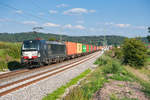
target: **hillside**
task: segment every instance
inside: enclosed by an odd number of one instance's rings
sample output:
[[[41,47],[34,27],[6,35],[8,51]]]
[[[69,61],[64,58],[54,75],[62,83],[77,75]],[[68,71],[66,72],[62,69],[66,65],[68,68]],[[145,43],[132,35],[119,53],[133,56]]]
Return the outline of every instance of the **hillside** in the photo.
[[[43,33],[39,33],[35,34],[32,32],[23,32],[21,33],[0,33],[0,41],[15,42],[22,42],[23,40],[34,39],[37,37],[39,37],[43,39],[48,40],[48,38],[53,37],[54,37],[58,40],[62,39],[64,41],[70,41],[83,43],[92,44],[102,45],[104,40],[104,36],[72,36],[62,35],[62,36],[55,34],[49,33],[47,34]],[[117,36],[111,35],[113,36],[109,35],[111,36],[106,36],[107,43],[110,45],[117,45],[121,43],[123,42],[121,41],[123,41],[125,37],[121,36]]]
[[[104,40],[104,36],[73,36],[61,35],[61,36],[57,34],[47,33],[48,34],[44,33],[36,33],[36,34],[32,32],[24,32],[20,33],[0,33],[0,41],[11,42],[22,42],[24,40],[34,39],[38,37],[43,39],[47,40],[51,37],[57,38],[55,39],[57,40],[70,41],[75,42],[84,43],[91,44],[95,44],[96,42],[96,45],[103,45]],[[108,45],[120,45],[126,37],[121,36],[109,35],[105,37],[106,40]],[[146,38],[142,38],[142,39],[144,42],[147,41]]]

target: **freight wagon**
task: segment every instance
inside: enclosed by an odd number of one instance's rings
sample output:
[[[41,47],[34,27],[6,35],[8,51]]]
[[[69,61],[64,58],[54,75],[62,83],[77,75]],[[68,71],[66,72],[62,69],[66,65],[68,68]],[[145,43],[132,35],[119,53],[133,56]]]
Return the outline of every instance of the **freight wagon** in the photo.
[[[66,53],[68,58],[75,58],[77,55],[77,43],[71,42],[65,42],[66,46]]]
[[[87,45],[79,43],[69,42],[58,42],[54,41],[36,40],[27,40],[23,42],[21,50],[21,63],[28,66],[29,67],[37,67],[50,64],[53,63],[61,62],[67,59],[71,59],[77,57],[83,56],[84,55],[88,55],[86,54],[94,52],[98,49],[96,49],[96,46],[91,45]]]

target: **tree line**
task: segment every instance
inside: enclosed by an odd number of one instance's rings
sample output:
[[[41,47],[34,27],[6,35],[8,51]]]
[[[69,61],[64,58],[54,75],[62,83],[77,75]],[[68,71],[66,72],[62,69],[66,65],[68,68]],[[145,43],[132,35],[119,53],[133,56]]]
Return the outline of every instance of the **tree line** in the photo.
[[[45,40],[49,40],[49,38],[53,38],[54,40],[56,39],[58,41],[69,41],[83,43],[87,44],[102,45],[104,44],[104,41],[107,41],[107,44],[110,45],[118,45],[122,44],[124,40],[127,37],[120,36],[110,35],[103,37],[105,36],[74,36],[60,35],[49,33],[45,34],[47,33],[40,33],[36,32],[38,33],[30,32],[24,32],[20,33],[0,33],[0,41],[13,42],[21,42],[25,40],[30,40],[31,38],[31,40],[36,38],[40,38]],[[141,39],[145,42],[147,42],[147,41],[146,37]]]

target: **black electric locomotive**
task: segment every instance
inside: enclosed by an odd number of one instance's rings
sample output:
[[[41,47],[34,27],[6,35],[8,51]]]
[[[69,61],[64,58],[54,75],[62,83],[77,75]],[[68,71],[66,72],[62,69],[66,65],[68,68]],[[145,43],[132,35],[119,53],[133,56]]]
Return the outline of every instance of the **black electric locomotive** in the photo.
[[[43,65],[50,64],[54,62],[59,62],[63,61],[66,57],[67,56],[66,53],[66,47],[65,43],[58,42],[54,41],[36,40],[25,40],[27,41],[23,41],[21,52],[21,63],[28,66],[29,67],[38,67]]]

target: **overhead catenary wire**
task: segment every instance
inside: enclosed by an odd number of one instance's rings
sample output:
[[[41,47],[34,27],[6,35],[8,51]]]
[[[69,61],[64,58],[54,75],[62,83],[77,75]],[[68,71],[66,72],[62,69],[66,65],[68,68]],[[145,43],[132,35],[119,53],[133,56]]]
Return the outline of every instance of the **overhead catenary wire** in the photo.
[[[39,21],[48,22],[50,21],[48,19],[44,19],[38,16],[32,14],[24,11],[22,14],[19,14],[17,15],[25,18],[31,17],[41,20]],[[6,7],[10,9],[17,10],[21,10],[22,12],[22,10],[12,6],[4,3],[0,3],[0,6]],[[49,30],[48,28],[47,30]],[[45,28],[44,27],[44,29],[45,29]]]
[[[49,22],[49,19],[43,18],[42,18],[39,16],[37,16],[31,13],[23,11],[23,12],[24,13],[20,14],[17,15],[25,18],[28,18],[29,16],[40,20],[41,21],[45,22]],[[10,9],[17,10],[21,10],[22,12],[22,10],[15,7],[14,6],[3,3],[0,3],[0,6],[6,7]],[[61,26],[59,30],[61,33],[62,31]],[[46,29],[44,26],[44,30],[48,30],[50,31],[52,30]],[[61,34],[60,36],[60,40],[62,40]],[[35,5],[35,4],[34,3],[34,5]],[[38,7],[38,6],[37,5],[37,7]],[[22,24],[22,23],[21,22],[21,24]],[[49,32],[48,31],[48,33],[49,33]]]
[[[24,11],[23,14],[18,14],[22,16],[23,15],[25,15],[33,17],[37,19],[39,19],[45,21],[49,21],[38,16],[32,14]],[[22,10],[20,9],[19,9],[10,5],[2,3],[0,3],[0,5],[1,5],[8,8],[15,10]]]

